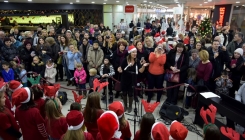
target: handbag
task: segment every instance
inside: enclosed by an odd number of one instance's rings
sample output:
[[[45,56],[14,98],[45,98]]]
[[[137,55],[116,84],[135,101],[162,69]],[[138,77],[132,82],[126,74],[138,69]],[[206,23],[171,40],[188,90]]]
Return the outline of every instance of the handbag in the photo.
[[[170,82],[179,83],[180,79],[180,75],[178,71],[178,73],[173,73],[173,71],[171,70],[166,70],[166,72],[165,77],[164,77],[166,81]],[[182,66],[183,60],[184,55],[183,54],[181,62],[180,67]],[[177,66],[177,63],[176,64]]]

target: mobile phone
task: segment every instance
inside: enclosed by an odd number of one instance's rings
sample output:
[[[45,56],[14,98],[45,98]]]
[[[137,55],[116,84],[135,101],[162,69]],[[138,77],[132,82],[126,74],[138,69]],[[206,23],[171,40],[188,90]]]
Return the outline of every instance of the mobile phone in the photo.
[[[144,57],[141,57],[141,61],[144,61]]]

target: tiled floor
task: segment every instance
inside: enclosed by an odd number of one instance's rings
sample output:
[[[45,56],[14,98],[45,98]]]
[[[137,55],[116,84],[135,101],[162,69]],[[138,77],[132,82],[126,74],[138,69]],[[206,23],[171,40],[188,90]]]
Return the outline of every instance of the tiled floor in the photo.
[[[62,111],[65,116],[67,114],[70,107],[70,105],[73,101],[73,95],[70,90],[66,90],[61,88],[60,91],[66,91],[68,95],[68,102],[64,105],[63,106]],[[199,136],[195,133],[189,131],[186,140],[202,140],[203,138]],[[159,110],[160,110],[162,104],[166,98],[165,94],[164,96],[163,94],[162,99],[160,105],[157,107],[153,114],[154,114],[155,118],[159,120],[156,121],[160,121],[159,118],[160,118],[159,114]],[[195,114],[194,116],[194,111],[193,109],[189,109],[189,115],[187,116],[185,116],[185,121],[192,124]],[[131,121],[129,120],[130,124],[131,133],[133,134],[134,132],[134,121]],[[101,106],[104,110],[106,108],[105,103],[101,101]],[[128,119],[132,119],[135,117],[125,114],[126,118]],[[82,102],[82,107],[85,107],[86,101],[86,99],[83,99]],[[61,86],[67,87],[66,86],[66,82],[61,82]],[[139,124],[137,121],[136,126],[136,132],[139,128]],[[200,133],[202,133],[202,131],[200,127],[198,126],[196,126]],[[178,104],[180,106],[182,106],[182,101],[179,101]],[[118,100],[122,101],[121,98],[119,98],[117,99],[114,100]],[[135,114],[134,113],[132,110],[131,115]],[[71,86],[68,88],[76,88]],[[143,109],[143,113],[144,115],[144,111]],[[169,128],[168,124],[167,127]],[[143,97],[146,98],[146,96]],[[154,99],[155,101],[155,98]],[[134,108],[134,105],[133,106]],[[133,137],[132,138],[133,140]]]

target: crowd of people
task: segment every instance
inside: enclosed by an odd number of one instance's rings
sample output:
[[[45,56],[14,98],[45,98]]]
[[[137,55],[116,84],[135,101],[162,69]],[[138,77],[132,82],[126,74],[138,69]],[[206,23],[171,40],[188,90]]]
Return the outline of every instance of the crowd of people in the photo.
[[[189,33],[173,36],[173,32],[169,33],[171,26],[165,31],[159,30],[157,23],[147,21],[145,30],[141,33],[138,32],[137,27],[133,26],[128,37],[123,29],[119,26],[115,32],[105,28],[103,24],[93,26],[89,21],[84,28],[68,30],[64,27],[57,29],[53,26],[49,26],[49,31],[39,26],[35,32],[31,31],[19,32],[18,28],[14,29],[12,34],[7,35],[4,31],[0,31],[0,57],[1,61],[0,102],[0,113],[1,119],[0,139],[16,140],[22,136],[24,140],[43,140],[47,139],[56,140],[86,139],[91,140],[95,139],[100,140],[121,139],[128,140],[132,137],[129,124],[124,115],[125,111],[131,112],[133,101],[144,95],[134,89],[142,83],[146,85],[148,89],[162,89],[165,81],[168,88],[182,83],[187,83],[193,86],[204,86],[216,94],[224,93],[233,98],[240,87],[240,81],[244,79],[245,69],[245,44],[242,32],[236,31],[233,39],[228,39],[229,26],[224,26],[221,33],[217,33],[214,25],[212,33],[200,38],[195,25]],[[169,132],[164,124],[157,122],[151,113],[146,113],[143,117],[140,128],[134,139],[157,139],[162,140],[169,139]],[[60,86],[57,82],[67,80],[67,86],[75,86],[78,91],[77,95],[87,99],[85,110],[81,109],[80,101],[72,104],[66,117],[61,113],[62,105],[56,96]],[[109,111],[102,111],[99,100],[106,100],[105,86],[101,97],[96,90],[94,81],[99,78],[102,83],[108,79],[109,107]],[[180,86],[168,89],[165,102],[173,105],[177,105]],[[192,97],[195,93],[194,89],[188,87],[185,105],[187,109],[191,106]],[[178,131],[170,131],[171,136],[177,140],[185,139],[188,131],[181,135],[177,135]],[[155,93],[154,91],[148,91],[146,101],[149,105]],[[160,102],[164,91],[158,90],[156,102]],[[123,104],[117,101],[113,102],[114,98],[119,98],[120,94],[123,100]],[[91,90],[86,91],[86,82]],[[179,123],[175,129],[183,128]],[[242,96],[241,90],[238,95]],[[229,124],[234,127],[234,123]]]

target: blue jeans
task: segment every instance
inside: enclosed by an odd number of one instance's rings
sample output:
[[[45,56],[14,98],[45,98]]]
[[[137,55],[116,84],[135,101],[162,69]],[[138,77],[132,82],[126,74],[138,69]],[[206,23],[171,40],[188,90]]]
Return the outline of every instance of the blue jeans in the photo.
[[[86,84],[85,83],[83,84],[78,84],[78,88],[81,89],[86,89]]]
[[[156,89],[160,89],[163,88],[163,82],[164,78],[163,74],[159,75],[154,75],[150,73],[149,72],[147,76],[148,84],[148,89],[153,89],[155,87]],[[163,91],[157,91],[157,102],[160,102],[161,97],[163,93]],[[148,93],[148,97],[147,102],[150,102],[154,92],[149,91]]]

